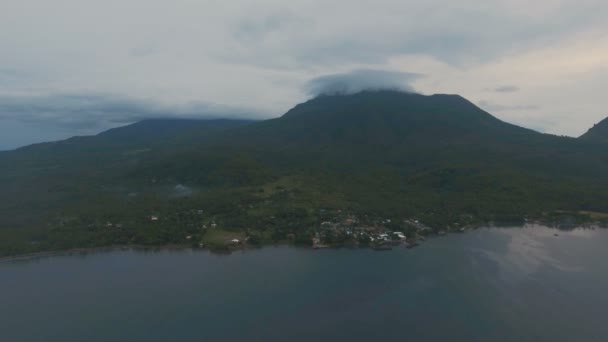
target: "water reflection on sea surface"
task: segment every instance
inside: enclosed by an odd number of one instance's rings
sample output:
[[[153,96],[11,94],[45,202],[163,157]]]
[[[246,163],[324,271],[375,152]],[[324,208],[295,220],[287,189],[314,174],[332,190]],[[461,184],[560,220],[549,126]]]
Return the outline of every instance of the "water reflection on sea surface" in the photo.
[[[221,256],[202,251],[181,250],[148,252],[126,250],[44,258],[28,262],[0,263],[0,326],[4,341],[156,341],[189,339],[215,341],[257,340],[262,341],[367,341],[371,340],[482,341],[608,341],[603,312],[608,303],[608,268],[604,260],[608,257],[608,230],[581,229],[565,231],[532,226],[526,228],[491,228],[429,239],[420,247],[413,249],[398,248],[387,252],[378,252],[367,249],[311,250],[283,246],[236,252],[228,256]]]

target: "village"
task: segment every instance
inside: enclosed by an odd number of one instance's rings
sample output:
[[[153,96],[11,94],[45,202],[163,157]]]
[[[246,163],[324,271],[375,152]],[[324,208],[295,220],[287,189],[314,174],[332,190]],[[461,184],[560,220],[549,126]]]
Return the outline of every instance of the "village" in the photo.
[[[341,247],[367,247],[376,250],[389,250],[395,247],[402,246],[409,248],[418,246],[420,241],[424,241],[426,236],[435,232],[432,228],[415,219],[395,220],[367,214],[359,215],[338,209],[339,210],[320,209],[313,225],[307,228],[302,227],[289,229],[284,231],[284,236],[277,238],[276,231],[270,233],[274,238],[269,239],[263,237],[269,234],[258,230],[246,229],[244,233],[240,231],[234,231],[213,220],[202,225],[203,236],[198,247],[216,249],[239,249],[264,244],[282,242],[319,249]],[[186,239],[193,242],[198,238],[194,235],[187,235]],[[153,216],[151,221],[158,221],[159,217]],[[275,220],[278,218],[273,216],[268,219]],[[440,231],[440,235],[446,234],[444,231]],[[202,214],[200,209],[197,213]]]
[[[452,232],[459,233],[481,226],[500,225],[493,222],[481,222],[474,215],[465,214],[449,216],[436,211],[414,217],[397,217],[349,209],[329,208],[308,209],[303,207],[267,210],[250,205],[233,207],[231,211],[192,206],[183,206],[151,211],[142,208],[138,215],[110,216],[62,216],[52,222],[52,233],[70,231],[84,233],[94,235],[95,239],[82,235],[72,234],[79,241],[94,241],[93,247],[119,245],[163,247],[172,246],[226,252],[275,244],[288,244],[316,249],[337,248],[368,248],[379,251],[403,247],[408,248],[416,247],[429,236],[442,236]],[[503,224],[507,226],[521,226],[537,224],[564,228],[581,226],[590,221],[582,216],[578,217],[570,213],[557,212],[539,219],[524,219]],[[42,245],[47,242],[43,238],[30,241],[33,247]],[[605,217],[593,213],[596,222]],[[64,248],[73,247],[66,244]]]
[[[401,246],[407,248],[416,247],[430,235],[444,235],[450,232],[462,232],[472,226],[455,222],[440,230],[426,224],[416,218],[397,218],[368,213],[363,213],[345,209],[320,209],[290,212],[286,214],[280,212],[261,217],[237,213],[212,212],[201,208],[182,208],[175,210],[167,210],[150,212],[144,217],[134,220],[110,220],[90,219],[87,226],[94,231],[103,231],[101,235],[112,245],[116,240],[130,245],[151,246],[187,246],[218,251],[227,251],[243,249],[272,244],[289,244],[316,249],[347,247],[369,248],[380,251],[393,249]]]
[[[402,245],[409,248],[417,246],[419,241],[424,239],[424,235],[432,231],[431,228],[424,225],[417,220],[405,220],[401,223],[395,222],[391,219],[387,218],[370,218],[366,216],[362,219],[352,214],[346,214],[342,215],[342,211],[338,210],[333,220],[325,221],[321,222],[318,228],[314,232],[312,236],[312,248],[317,249],[341,246],[369,247],[375,250],[389,250],[394,247]],[[403,230],[402,227],[408,227],[408,231],[407,235]]]

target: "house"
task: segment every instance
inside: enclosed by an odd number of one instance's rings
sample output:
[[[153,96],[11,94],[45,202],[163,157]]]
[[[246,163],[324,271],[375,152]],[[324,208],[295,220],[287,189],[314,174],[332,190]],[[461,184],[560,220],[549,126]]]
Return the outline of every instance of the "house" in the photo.
[[[240,244],[240,240],[236,239],[232,239],[231,242],[234,244]]]
[[[400,240],[405,240],[406,238],[406,236],[402,233],[404,232],[393,232],[393,234],[397,236]]]
[[[158,216],[152,215],[151,217],[150,215],[150,220],[153,221],[157,221],[159,220]]]

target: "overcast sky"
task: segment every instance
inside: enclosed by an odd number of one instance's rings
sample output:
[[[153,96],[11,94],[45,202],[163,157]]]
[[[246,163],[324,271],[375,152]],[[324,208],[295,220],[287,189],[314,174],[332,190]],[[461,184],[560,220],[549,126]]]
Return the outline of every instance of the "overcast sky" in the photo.
[[[605,0],[501,0],[419,1],[397,0],[255,0],[163,0],[0,0],[0,149],[98,131],[148,117],[172,116],[189,117],[275,117],[319,92],[352,91],[386,86],[424,93],[457,93],[503,120],[548,133],[577,136],[608,115],[608,4]]]

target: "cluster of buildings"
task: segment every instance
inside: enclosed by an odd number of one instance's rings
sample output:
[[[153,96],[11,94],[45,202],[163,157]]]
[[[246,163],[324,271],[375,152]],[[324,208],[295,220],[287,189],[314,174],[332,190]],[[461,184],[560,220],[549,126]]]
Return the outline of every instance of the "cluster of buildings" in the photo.
[[[391,219],[381,218],[372,218],[366,217],[362,220],[353,215],[344,214],[340,211],[336,211],[336,216],[330,220],[322,222],[312,238],[313,247],[318,248],[328,247],[333,245],[346,243],[355,244],[359,244],[380,245],[406,243],[407,239],[406,235],[401,231],[396,231],[392,229],[399,225],[392,224]]]

